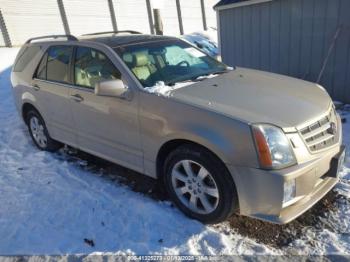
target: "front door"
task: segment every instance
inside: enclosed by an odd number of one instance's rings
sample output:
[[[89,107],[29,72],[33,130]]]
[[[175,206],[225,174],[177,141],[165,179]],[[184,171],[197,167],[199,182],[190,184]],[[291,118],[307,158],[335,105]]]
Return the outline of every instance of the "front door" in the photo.
[[[70,93],[73,116],[76,127],[79,147],[83,150],[130,168],[140,172],[143,172],[143,156],[140,138],[138,117],[137,102],[135,97],[132,101],[120,99],[115,97],[97,96],[94,92],[95,83],[106,80],[121,79],[121,74],[112,62],[108,58],[105,54],[98,50],[88,47],[77,47],[75,51],[73,67],[74,88],[71,89]]]

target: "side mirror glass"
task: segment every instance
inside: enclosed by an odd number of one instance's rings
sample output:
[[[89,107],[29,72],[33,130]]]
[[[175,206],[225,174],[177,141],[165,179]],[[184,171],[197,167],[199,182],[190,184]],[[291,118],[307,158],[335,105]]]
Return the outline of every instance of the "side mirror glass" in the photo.
[[[95,88],[95,94],[99,96],[105,96],[116,97],[126,99],[128,98],[129,91],[128,87],[124,84],[122,80],[118,79],[116,80],[109,80],[96,83]]]

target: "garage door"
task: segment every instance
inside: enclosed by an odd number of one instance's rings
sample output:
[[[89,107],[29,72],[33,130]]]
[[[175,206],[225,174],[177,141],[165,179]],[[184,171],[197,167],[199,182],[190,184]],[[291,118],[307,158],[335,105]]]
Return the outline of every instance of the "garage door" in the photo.
[[[94,0],[84,0],[86,1],[78,0],[64,0],[64,4],[71,33],[78,36],[82,34],[97,32],[106,31],[110,31],[113,29],[109,13],[108,0],[102,0],[98,1]]]
[[[119,1],[113,0],[114,5],[115,9],[118,28],[120,30],[133,30],[148,34],[150,33],[147,9],[146,2],[145,0],[122,1],[118,0]]]
[[[32,37],[50,34],[62,34],[64,32],[57,5],[57,1],[49,0],[22,0],[18,1],[8,0],[1,0],[1,8],[11,40],[13,45],[22,45],[27,39]]]

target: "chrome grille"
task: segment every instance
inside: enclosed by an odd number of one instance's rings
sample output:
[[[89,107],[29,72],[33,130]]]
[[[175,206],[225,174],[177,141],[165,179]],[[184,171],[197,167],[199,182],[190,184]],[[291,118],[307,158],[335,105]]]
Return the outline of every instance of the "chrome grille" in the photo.
[[[328,115],[320,119],[314,123],[299,130],[304,140],[310,151],[315,152],[326,148],[333,145],[337,142],[337,132],[338,134],[337,125],[336,114],[333,108]],[[331,132],[332,130],[332,125],[335,125],[335,132]]]

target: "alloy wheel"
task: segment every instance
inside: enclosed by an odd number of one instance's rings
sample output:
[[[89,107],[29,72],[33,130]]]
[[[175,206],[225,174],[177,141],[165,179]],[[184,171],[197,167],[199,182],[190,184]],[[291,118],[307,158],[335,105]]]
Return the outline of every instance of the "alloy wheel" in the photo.
[[[45,128],[39,119],[35,116],[34,116],[30,118],[30,129],[33,137],[37,144],[42,148],[46,148],[47,146],[47,138],[45,134]]]
[[[219,191],[214,179],[208,170],[200,164],[194,161],[190,160],[182,160],[177,163],[174,166],[171,173],[171,180],[173,188],[179,200],[188,208],[193,212],[201,214],[209,214],[213,212],[217,207],[219,202]]]

